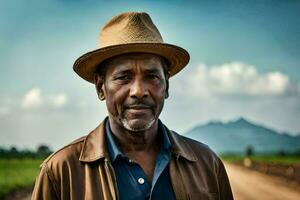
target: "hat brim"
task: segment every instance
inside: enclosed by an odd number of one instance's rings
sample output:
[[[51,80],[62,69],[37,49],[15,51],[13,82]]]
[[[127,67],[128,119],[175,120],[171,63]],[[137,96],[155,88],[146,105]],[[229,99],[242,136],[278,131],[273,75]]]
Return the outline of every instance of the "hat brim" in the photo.
[[[105,47],[87,53],[78,58],[75,62],[73,66],[74,71],[81,77],[87,81],[94,83],[94,74],[97,69],[97,66],[104,61],[112,57],[128,53],[149,53],[159,55],[163,57],[168,60],[170,76],[172,76],[176,74],[188,64],[190,58],[188,52],[184,49],[180,47],[174,45],[163,43],[130,43],[128,44],[123,44]]]

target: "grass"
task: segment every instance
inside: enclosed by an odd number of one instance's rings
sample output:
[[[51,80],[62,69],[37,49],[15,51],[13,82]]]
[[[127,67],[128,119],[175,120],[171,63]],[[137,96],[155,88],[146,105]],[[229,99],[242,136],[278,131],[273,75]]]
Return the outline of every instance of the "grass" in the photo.
[[[42,160],[36,159],[0,159],[0,199],[1,199],[6,195],[13,191],[18,189],[23,188],[29,187],[33,185],[39,169],[39,165],[41,164]]]
[[[284,164],[288,165],[293,164],[300,164],[300,156],[288,155],[283,156],[271,155],[256,155],[250,157],[252,160],[260,163],[267,163],[280,164]],[[231,162],[244,161],[242,160],[246,157],[245,156],[239,155],[224,155],[220,157],[225,161],[230,162]]]

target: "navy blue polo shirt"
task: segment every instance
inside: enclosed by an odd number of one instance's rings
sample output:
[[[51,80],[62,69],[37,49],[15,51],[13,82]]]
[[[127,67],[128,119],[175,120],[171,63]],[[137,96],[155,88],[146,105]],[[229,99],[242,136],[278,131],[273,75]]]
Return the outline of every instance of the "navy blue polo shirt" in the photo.
[[[168,200],[176,200],[175,195],[171,183],[168,169],[168,165],[170,161],[171,157],[171,144],[164,126],[159,119],[158,126],[158,135],[161,141],[160,148],[157,158],[152,182],[149,182],[145,173],[140,165],[132,161],[125,155],[121,151],[118,147],[116,143],[112,132],[109,123],[108,119],[105,126],[106,132],[106,137],[108,149],[109,154],[112,165],[115,171],[117,182],[120,200],[150,200],[148,199],[155,200],[161,199]]]

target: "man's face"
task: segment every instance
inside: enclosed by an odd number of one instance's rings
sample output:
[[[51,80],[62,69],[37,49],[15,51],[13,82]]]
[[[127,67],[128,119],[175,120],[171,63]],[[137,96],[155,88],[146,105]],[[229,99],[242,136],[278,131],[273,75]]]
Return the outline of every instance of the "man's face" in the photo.
[[[105,64],[106,70],[104,79],[97,75],[95,77],[96,88],[100,94],[103,93],[102,99],[105,99],[110,119],[116,124],[127,130],[135,132],[148,130],[156,122],[163,107],[167,91],[168,77],[166,77],[163,69],[162,60],[159,56],[148,54],[142,54],[128,54],[116,57],[112,59]]]

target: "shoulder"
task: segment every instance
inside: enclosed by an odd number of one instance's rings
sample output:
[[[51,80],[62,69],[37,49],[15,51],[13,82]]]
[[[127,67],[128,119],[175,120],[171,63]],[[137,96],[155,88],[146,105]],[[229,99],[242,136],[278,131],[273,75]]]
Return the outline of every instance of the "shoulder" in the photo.
[[[39,175],[36,181],[33,197],[34,196],[40,195],[41,191],[39,190],[45,190],[48,195],[53,195],[59,198],[60,194],[61,182],[64,178],[62,177],[68,177],[70,172],[76,169],[81,169],[81,164],[79,160],[80,153],[86,136],[82,136],[84,137],[79,138],[50,155],[48,158],[46,158],[40,166],[40,170]],[[55,199],[52,196],[51,199]]]
[[[78,163],[79,165],[79,159],[83,144],[85,140],[86,136],[84,136],[75,140],[69,144],[65,146],[53,153],[47,158],[44,160],[41,166],[45,165],[50,169],[61,168],[70,164],[70,163],[74,164]]]
[[[186,151],[191,153],[189,154],[194,154],[194,155],[198,161],[206,162],[210,163],[214,163],[218,164],[221,161],[217,154],[207,145],[203,143],[190,138],[179,134],[174,131],[170,131],[179,142],[180,143],[184,144],[185,148],[188,150]]]

